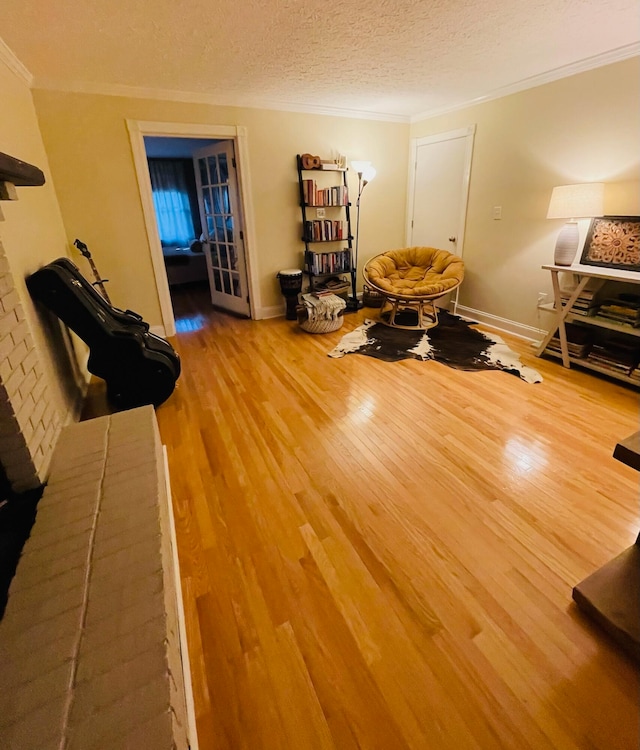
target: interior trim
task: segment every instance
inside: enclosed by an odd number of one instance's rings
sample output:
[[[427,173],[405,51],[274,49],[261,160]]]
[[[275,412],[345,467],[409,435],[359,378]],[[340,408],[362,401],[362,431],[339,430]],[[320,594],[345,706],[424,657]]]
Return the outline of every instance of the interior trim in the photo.
[[[412,115],[409,120],[412,124],[417,122],[464,109],[565,78],[584,72],[628,59],[640,55],[640,42],[628,45],[530,77],[521,80],[494,90],[486,94],[453,106],[436,108]]]
[[[31,88],[33,87],[34,77],[2,39],[0,37],[0,62],[2,62],[19,78]]]
[[[258,266],[256,248],[256,237],[248,159],[248,128],[241,126],[213,125],[146,121],[126,119],[129,134],[147,234],[156,283],[163,324],[167,337],[175,334],[175,321],[160,238],[158,232],[153,203],[151,183],[147,163],[144,136],[191,137],[232,139],[236,145],[236,156],[241,209],[244,221],[245,237],[245,246],[251,317],[255,319],[261,307],[259,283],[256,277]]]
[[[456,308],[456,313],[462,317],[473,320],[504,332],[514,335],[532,342],[539,342],[547,332],[539,329],[504,318],[487,313],[462,305],[458,304]]]
[[[130,86],[115,84],[97,84],[79,81],[65,81],[38,76],[32,88],[75,93],[180,102],[205,104],[213,106],[270,110],[323,115],[355,119],[376,120],[389,122],[410,123],[410,116],[310,104],[305,104],[233,95],[220,95],[183,91]]]

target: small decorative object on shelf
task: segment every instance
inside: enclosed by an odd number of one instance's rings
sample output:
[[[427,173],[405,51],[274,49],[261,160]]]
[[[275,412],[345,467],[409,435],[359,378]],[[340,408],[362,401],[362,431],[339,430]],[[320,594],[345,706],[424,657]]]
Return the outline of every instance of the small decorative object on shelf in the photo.
[[[324,160],[312,154],[301,154],[296,159],[299,184],[299,193],[302,222],[302,241],[304,245],[304,273],[309,277],[309,289],[311,293],[323,287],[329,277],[335,277],[340,274],[352,274],[352,237],[349,196],[348,192],[346,159],[341,156],[333,160]],[[341,277],[330,292],[334,294],[348,294],[350,287],[349,282]]]

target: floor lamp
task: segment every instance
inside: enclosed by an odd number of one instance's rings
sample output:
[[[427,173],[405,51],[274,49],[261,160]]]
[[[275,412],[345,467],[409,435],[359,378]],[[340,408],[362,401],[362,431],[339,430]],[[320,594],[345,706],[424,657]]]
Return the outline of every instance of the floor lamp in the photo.
[[[352,253],[351,266],[351,297],[347,301],[347,310],[351,311],[358,310],[361,306],[361,302],[357,299],[356,288],[358,257],[360,205],[361,198],[364,187],[376,176],[376,171],[369,161],[353,161],[351,165],[358,175],[358,191],[356,203],[356,220],[355,249]]]

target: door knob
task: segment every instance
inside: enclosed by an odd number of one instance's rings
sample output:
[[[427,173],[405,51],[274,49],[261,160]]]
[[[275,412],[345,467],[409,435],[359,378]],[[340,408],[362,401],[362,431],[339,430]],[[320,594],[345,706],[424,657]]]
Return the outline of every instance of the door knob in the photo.
[[[454,236],[452,236],[448,238],[450,242],[456,242],[456,237]]]

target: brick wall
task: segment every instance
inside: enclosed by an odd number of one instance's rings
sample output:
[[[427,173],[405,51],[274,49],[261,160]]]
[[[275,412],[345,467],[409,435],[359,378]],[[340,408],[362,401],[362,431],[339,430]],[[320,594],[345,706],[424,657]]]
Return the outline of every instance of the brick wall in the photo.
[[[173,559],[167,478],[154,408],[149,406],[66,426],[62,431],[51,465],[49,481],[39,505],[36,520],[11,585],[6,613],[0,624],[0,748],[6,750],[185,750],[198,747],[194,730],[189,734],[179,630],[178,592]]]
[[[3,247],[0,241],[0,460],[13,489],[17,492],[22,492],[36,487],[44,483],[54,447],[61,428],[62,419],[52,399],[47,376],[39,357],[20,301]]]

